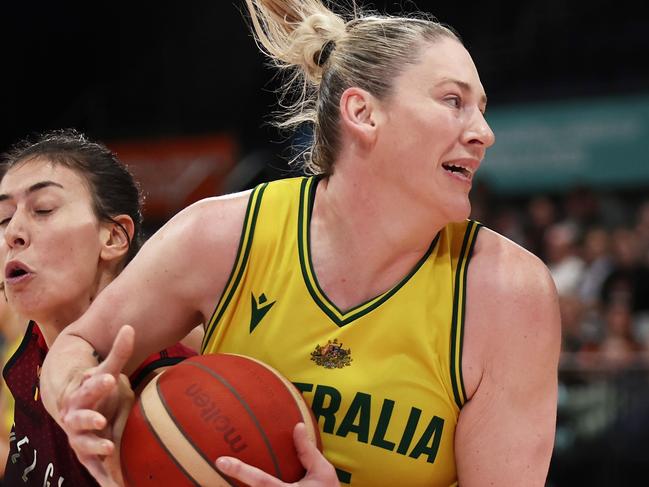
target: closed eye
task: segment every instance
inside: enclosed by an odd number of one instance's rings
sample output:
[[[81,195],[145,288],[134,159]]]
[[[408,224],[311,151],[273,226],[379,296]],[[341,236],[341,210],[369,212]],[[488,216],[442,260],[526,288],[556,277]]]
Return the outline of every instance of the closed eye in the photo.
[[[39,215],[45,215],[49,214],[54,210],[50,209],[38,209],[34,211],[36,212],[35,213]]]
[[[0,221],[0,226],[5,226],[10,222],[11,218],[9,217],[10,218],[5,218],[1,220]]]

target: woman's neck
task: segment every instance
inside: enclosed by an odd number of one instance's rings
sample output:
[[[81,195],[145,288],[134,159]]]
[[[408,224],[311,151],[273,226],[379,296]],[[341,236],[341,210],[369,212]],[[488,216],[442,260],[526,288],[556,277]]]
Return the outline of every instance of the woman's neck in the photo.
[[[3,340],[7,343],[12,343],[13,341],[24,333],[26,324],[28,323],[28,320],[22,317],[6,304],[5,305],[5,311],[0,318],[0,324]]]
[[[354,252],[355,250],[365,255],[370,251],[378,258],[388,261],[405,254],[423,254],[437,234],[447,222],[441,216],[435,214],[434,208],[425,207],[418,201],[413,201],[404,196],[400,188],[394,188],[392,184],[380,175],[375,177],[370,172],[362,170],[357,171],[340,168],[330,177],[324,180],[318,185],[313,212],[315,222],[329,235],[333,235],[341,250]]]
[[[72,300],[57,306],[53,309],[45,310],[40,317],[30,317],[38,324],[45,339],[47,346],[50,347],[61,331],[81,317],[90,306],[96,297],[115,277],[112,273],[98,272],[94,284],[83,294],[76,297]]]
[[[432,221],[430,212],[419,211],[407,201],[402,201],[390,193],[389,186],[365,177],[361,180],[340,171],[319,183],[317,190],[310,225],[311,235],[310,250],[314,271],[325,294],[342,310],[347,309],[373,298],[390,289],[408,275],[425,254],[442,226]]]

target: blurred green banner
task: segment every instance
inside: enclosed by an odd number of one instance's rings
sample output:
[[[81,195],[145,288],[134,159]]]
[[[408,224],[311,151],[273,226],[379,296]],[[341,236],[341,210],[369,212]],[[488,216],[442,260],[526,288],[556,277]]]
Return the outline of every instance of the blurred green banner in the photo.
[[[535,105],[519,105],[488,110],[487,119],[496,135],[496,144],[489,149],[476,178],[486,182],[494,192],[512,194],[562,191],[578,185],[586,185],[597,188],[616,188],[649,186],[649,95],[628,97],[556,102]]]

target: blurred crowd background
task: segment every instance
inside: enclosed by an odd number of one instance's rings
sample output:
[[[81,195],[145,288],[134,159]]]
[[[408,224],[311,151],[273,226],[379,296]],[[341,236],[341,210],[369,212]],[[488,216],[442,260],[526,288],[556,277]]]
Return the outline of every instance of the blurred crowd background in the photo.
[[[563,330],[557,439],[548,486],[643,485],[649,473],[646,445],[649,438],[649,135],[649,23],[640,2],[593,0],[587,3],[552,0],[466,3],[403,0],[399,2],[377,1],[370,4],[382,12],[427,10],[459,31],[475,60],[490,100],[487,115],[498,140],[484,162],[472,193],[473,217],[538,255],[549,267],[560,294]],[[146,225],[150,234],[182,207],[200,198],[245,189],[260,182],[299,173],[285,162],[309,133],[280,134],[270,124],[279,79],[257,51],[241,13],[242,1],[198,0],[176,4],[119,1],[108,4],[79,4],[72,2],[13,2],[2,6],[0,37],[2,68],[0,151],[28,135],[50,129],[73,127],[107,143],[133,169],[146,195]]]
[[[563,331],[557,433],[549,485],[602,485],[643,485],[649,470],[646,448],[649,433],[649,193],[640,191],[598,191],[581,185],[561,194],[541,194],[522,199],[496,198],[483,186],[478,188],[479,200],[484,204],[474,211],[488,226],[512,239],[542,258],[549,267],[559,293]]]

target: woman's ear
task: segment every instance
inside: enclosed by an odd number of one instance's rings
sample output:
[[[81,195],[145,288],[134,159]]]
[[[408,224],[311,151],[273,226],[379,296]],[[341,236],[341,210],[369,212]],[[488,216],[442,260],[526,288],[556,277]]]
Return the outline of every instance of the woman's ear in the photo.
[[[133,237],[135,229],[133,219],[129,216],[124,214],[113,217],[113,221],[107,221],[101,222],[100,236],[102,248],[100,256],[103,260],[108,261],[118,260],[125,256],[129,251],[130,243]]]
[[[377,131],[378,109],[377,99],[367,91],[357,87],[350,87],[343,92],[340,101],[341,122],[348,132],[352,134],[362,143],[372,145],[375,139]]]

